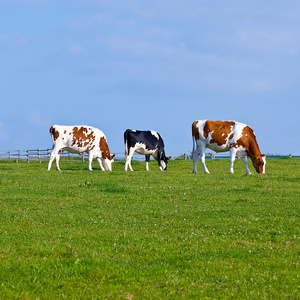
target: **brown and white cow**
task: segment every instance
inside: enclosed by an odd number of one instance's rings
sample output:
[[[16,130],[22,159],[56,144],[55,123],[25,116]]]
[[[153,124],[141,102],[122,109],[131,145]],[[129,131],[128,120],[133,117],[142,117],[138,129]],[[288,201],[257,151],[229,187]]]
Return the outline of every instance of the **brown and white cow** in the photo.
[[[52,151],[47,169],[49,172],[53,161],[56,157],[56,167],[58,171],[60,171],[59,164],[59,160],[60,156],[59,153],[65,150],[71,153],[81,153],[85,152],[89,154],[89,170],[92,171],[92,166],[91,166],[93,158],[97,158],[98,161],[102,170],[112,171],[112,167],[113,159],[115,155],[111,155],[109,149],[106,138],[103,132],[96,128],[89,126],[79,125],[81,126],[67,126],[55,125],[50,128],[50,133],[53,140],[53,151]]]
[[[197,174],[197,161],[199,154],[201,163],[204,169],[205,173],[209,173],[209,172],[205,164],[205,149],[208,148],[216,152],[223,152],[230,151],[230,172],[233,173],[233,166],[236,154],[240,158],[242,158],[245,168],[247,174],[251,174],[247,165],[247,155],[251,158],[255,170],[259,173],[265,173],[266,157],[261,154],[254,132],[250,127],[245,124],[233,121],[223,121],[197,120],[192,125],[193,149],[193,172]]]

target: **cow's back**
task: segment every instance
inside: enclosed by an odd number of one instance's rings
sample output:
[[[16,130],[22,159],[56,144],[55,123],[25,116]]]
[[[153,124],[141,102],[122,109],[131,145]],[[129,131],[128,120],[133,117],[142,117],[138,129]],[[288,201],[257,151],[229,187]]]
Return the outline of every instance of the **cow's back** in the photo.
[[[236,122],[232,121],[222,121],[202,120],[198,120],[193,123],[192,128],[192,134],[197,144],[201,144],[205,147],[207,147],[217,152],[221,151],[225,151],[229,150],[231,140],[232,140],[235,134],[235,130]]]
[[[152,149],[154,149],[158,147],[160,148],[164,148],[164,143],[160,135],[160,134],[155,131],[151,130],[145,131],[137,130],[133,130],[127,129],[124,133],[124,143],[127,145],[127,149],[128,148],[132,147],[139,143],[144,144],[145,144],[147,148]]]
[[[104,138],[106,141],[106,138],[103,132],[95,127],[83,125],[69,126],[57,125],[53,125],[50,129],[50,133],[53,139],[54,143],[60,143],[63,147],[67,147],[71,149],[81,150],[93,147],[95,149],[100,147],[101,138]]]
[[[192,128],[192,133],[195,140],[198,145],[199,143],[212,150],[218,152],[228,151],[232,147],[240,147],[244,148],[248,150],[248,146],[250,141],[252,141],[252,135],[246,133],[253,133],[252,129],[248,126],[246,124],[234,121],[222,121],[202,120],[198,120],[193,123]]]

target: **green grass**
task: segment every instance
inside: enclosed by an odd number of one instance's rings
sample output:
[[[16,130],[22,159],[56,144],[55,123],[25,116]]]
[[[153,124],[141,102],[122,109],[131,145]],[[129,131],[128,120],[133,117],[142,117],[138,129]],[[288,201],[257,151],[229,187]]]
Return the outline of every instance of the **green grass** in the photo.
[[[155,161],[150,162],[150,172],[145,172],[145,162],[133,162],[134,172],[124,172],[124,162],[115,162],[112,172],[101,172],[97,162],[93,162],[94,172],[87,171],[88,162],[61,160],[61,172],[56,172],[53,164],[51,172],[46,171],[47,161],[18,161],[0,161],[0,299],[14,298],[29,299],[81,298],[146,299],[300,299],[300,278],[299,257],[300,247],[299,217],[300,159],[293,158],[283,159],[268,159],[265,175],[245,176],[242,160],[237,160],[235,164],[235,174],[229,174],[229,160],[207,160],[207,166],[212,174],[206,175],[198,162],[198,174],[192,174],[192,161],[169,161],[167,172],[160,172]]]

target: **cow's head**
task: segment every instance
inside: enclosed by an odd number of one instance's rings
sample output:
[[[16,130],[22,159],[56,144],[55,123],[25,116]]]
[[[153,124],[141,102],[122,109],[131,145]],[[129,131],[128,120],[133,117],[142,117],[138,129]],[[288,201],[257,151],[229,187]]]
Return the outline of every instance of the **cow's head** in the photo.
[[[112,171],[112,165],[114,161],[115,154],[113,154],[106,158],[102,158],[103,165],[106,171]]]
[[[259,156],[251,156],[251,158],[253,165],[256,170],[257,173],[260,173],[265,174],[266,158],[266,156],[265,155],[261,155]]]
[[[172,156],[166,157],[164,151],[163,153],[162,151],[161,156],[159,163],[159,169],[162,171],[167,169],[167,165],[168,161],[171,157]]]

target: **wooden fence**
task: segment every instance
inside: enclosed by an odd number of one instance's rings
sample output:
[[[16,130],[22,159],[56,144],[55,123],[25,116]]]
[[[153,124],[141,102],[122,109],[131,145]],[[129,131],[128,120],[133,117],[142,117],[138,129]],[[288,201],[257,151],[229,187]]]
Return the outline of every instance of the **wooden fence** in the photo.
[[[27,150],[0,150],[0,159],[17,160],[27,160],[28,162],[31,160],[40,160],[49,159],[52,149],[48,149],[44,150],[40,149]],[[83,160],[88,157],[87,153],[76,154],[72,154],[66,151],[60,153],[60,157],[67,157],[71,159],[74,158],[80,158]],[[190,159],[192,155],[185,153],[168,153],[167,155],[172,157],[172,159]],[[116,153],[112,152],[115,154],[115,160],[125,160],[125,153]],[[133,157],[134,160],[144,160],[144,155],[135,154]]]
[[[21,159],[29,161],[32,160],[38,160],[49,159],[52,149],[47,149],[43,150],[39,149],[29,150],[0,150],[0,159],[17,160],[21,160]],[[192,158],[191,153],[167,153],[166,155],[171,157],[172,160],[176,159],[191,160]],[[85,153],[77,154],[72,154],[66,151],[61,153],[60,152],[61,157],[67,157],[71,159],[76,158],[80,158],[83,160],[89,156]],[[206,159],[213,159],[230,158],[229,154],[218,154],[206,153]],[[267,154],[267,157],[272,157],[276,158],[283,157],[300,157],[299,155],[295,155],[289,154],[290,155],[271,154]],[[115,160],[125,160],[125,153],[116,153]],[[135,160],[144,160],[144,155],[135,154],[133,158]]]
[[[31,150],[27,149],[29,150],[0,150],[0,159],[11,159],[16,160],[21,159],[25,159],[29,161],[32,159],[38,159],[49,158],[51,153],[51,149],[41,150],[42,149]]]

